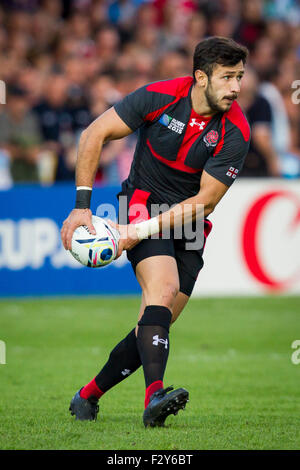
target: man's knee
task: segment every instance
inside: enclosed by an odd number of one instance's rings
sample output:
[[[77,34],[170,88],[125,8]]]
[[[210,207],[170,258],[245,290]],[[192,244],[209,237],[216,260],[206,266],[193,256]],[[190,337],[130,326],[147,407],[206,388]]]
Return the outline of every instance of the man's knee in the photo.
[[[146,286],[143,291],[145,298],[146,304],[159,305],[163,305],[169,308],[173,307],[176,297],[179,291],[179,281],[173,280],[171,281],[166,281],[159,283],[151,283]]]
[[[179,291],[179,282],[173,281],[175,282],[167,282],[163,288],[162,293],[163,297],[173,303],[174,303],[177,295]]]

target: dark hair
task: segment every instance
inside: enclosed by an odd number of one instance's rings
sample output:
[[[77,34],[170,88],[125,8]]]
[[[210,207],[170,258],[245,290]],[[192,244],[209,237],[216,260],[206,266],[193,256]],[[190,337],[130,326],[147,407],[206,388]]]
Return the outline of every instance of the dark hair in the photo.
[[[227,66],[233,66],[237,64],[242,60],[244,65],[246,63],[248,52],[247,48],[237,43],[233,39],[222,37],[213,36],[203,40],[196,46],[193,58],[193,75],[195,80],[195,70],[201,70],[206,73],[207,76],[210,77],[216,64]]]

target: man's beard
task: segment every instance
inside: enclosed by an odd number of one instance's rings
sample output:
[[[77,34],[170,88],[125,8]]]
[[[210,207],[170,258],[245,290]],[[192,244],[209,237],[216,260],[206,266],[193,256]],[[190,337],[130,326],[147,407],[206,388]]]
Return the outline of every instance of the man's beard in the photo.
[[[218,102],[218,101],[214,95],[215,94],[211,93],[210,87],[210,83],[209,82],[207,88],[205,91],[205,95],[207,102],[210,108],[213,113],[219,112],[223,113],[229,110],[232,103],[229,102],[227,106],[223,105],[222,107]],[[233,98],[236,99],[235,95]]]

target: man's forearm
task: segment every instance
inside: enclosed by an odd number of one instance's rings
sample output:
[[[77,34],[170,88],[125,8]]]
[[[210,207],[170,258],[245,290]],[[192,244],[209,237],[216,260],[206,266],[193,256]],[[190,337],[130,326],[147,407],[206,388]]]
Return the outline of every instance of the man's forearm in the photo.
[[[202,219],[208,216],[214,210],[214,204],[205,201],[205,199],[198,195],[187,199],[173,206],[172,208],[156,217],[154,217],[149,220],[136,224],[135,225],[138,238],[141,240],[162,231],[185,225],[189,225],[193,221],[197,219]]]
[[[99,162],[100,155],[103,145],[104,139],[92,130],[89,128],[82,132],[79,143],[78,153],[76,167],[76,186],[86,186],[92,188]]]
[[[160,230],[165,226],[170,225],[171,229],[172,228],[185,224],[189,224],[193,221],[199,218],[203,218],[209,215],[213,211],[214,207],[212,203],[205,201],[205,199],[198,195],[196,195],[181,202],[177,204],[167,211],[159,215],[159,224]]]

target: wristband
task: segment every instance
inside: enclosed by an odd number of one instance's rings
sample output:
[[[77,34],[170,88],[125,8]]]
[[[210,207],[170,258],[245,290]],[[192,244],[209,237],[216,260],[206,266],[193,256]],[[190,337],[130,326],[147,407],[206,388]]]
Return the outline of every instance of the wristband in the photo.
[[[136,232],[139,240],[142,240],[147,238],[151,235],[153,235],[159,233],[159,222],[157,217],[155,217],[137,224],[135,224]]]
[[[85,186],[78,186],[76,192],[76,197],[75,208],[78,209],[85,209],[90,207],[90,203],[92,191],[92,188]]]

